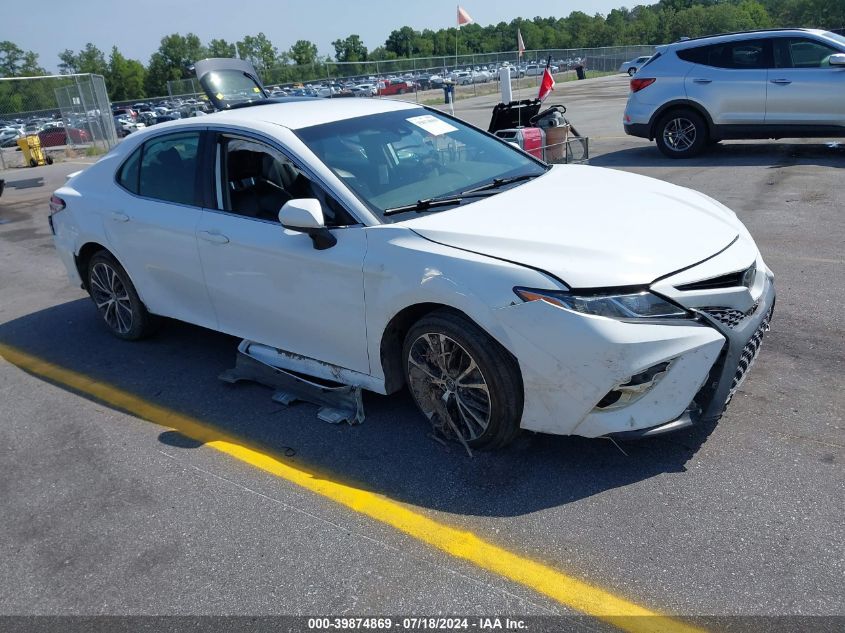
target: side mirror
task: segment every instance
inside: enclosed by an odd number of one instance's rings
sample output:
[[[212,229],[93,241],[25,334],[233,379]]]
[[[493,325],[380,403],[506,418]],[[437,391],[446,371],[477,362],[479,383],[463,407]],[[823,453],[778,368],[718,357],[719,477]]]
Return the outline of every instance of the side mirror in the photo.
[[[834,54],[829,57],[829,62],[830,66],[839,66],[837,67],[845,66],[845,53],[840,53],[838,54]]]
[[[279,221],[284,228],[307,234],[311,237],[315,250],[323,250],[333,247],[337,242],[335,236],[326,228],[320,200],[313,198],[291,199],[283,205],[278,215]]]

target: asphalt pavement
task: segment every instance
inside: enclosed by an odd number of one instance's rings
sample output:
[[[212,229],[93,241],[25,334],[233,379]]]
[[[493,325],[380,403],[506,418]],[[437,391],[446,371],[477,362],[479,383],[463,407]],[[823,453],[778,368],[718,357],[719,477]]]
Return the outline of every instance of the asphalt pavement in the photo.
[[[271,401],[269,389],[254,385],[227,386],[216,377],[234,362],[237,339],[172,321],[152,340],[128,344],[108,336],[86,294],[70,285],[52,246],[47,220],[48,196],[79,163],[2,171],[8,187],[0,201],[0,343],[112,385],[302,465],[390,500],[651,609],[676,615],[845,615],[845,433],[843,429],[845,358],[845,224],[841,221],[845,148],[823,141],[725,142],[695,160],[670,161],[645,140],[625,137],[620,128],[628,78],[620,76],[559,85],[549,103],[566,103],[567,116],[590,141],[593,166],[631,171],[697,189],[732,207],[745,222],[777,278],[778,301],[772,328],[750,375],[720,423],[634,444],[528,434],[503,451],[468,456],[456,446],[445,448],[428,437],[428,429],[407,394],[365,397],[367,419],[360,427],[334,426],[317,420],[312,405],[285,408]],[[0,359],[0,614],[556,614],[576,612],[526,586],[433,547],[351,509],[165,428]],[[494,96],[457,101],[456,114],[486,129]],[[552,203],[572,213],[585,212],[563,194]],[[600,624],[578,619],[572,627],[597,630]]]

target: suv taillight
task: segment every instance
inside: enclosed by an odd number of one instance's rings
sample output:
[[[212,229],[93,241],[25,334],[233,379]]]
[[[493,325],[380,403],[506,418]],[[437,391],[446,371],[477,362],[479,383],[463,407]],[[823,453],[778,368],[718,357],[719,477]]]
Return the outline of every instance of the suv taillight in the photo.
[[[637,92],[653,84],[657,80],[654,78],[633,78],[630,82],[630,88],[633,93]]]

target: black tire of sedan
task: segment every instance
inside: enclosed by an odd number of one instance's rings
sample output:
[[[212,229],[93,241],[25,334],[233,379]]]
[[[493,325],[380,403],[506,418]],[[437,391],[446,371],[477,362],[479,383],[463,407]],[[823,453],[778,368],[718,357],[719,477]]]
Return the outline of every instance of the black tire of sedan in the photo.
[[[139,297],[126,271],[112,255],[105,251],[100,251],[92,256],[88,264],[87,277],[87,287],[93,302],[110,332],[120,339],[134,341],[147,337],[153,332],[157,323],[156,318],[148,312]]]
[[[402,355],[406,382],[417,405],[426,417],[454,435],[458,432],[469,446],[476,449],[496,449],[506,445],[518,436],[523,408],[523,385],[517,361],[499,343],[462,315],[446,310],[439,310],[426,315],[410,328],[405,338]]]
[[[703,117],[695,111],[690,109],[675,109],[662,116],[657,125],[655,132],[655,138],[658,149],[666,156],[672,158],[691,158],[701,153],[708,146],[708,130],[707,125]]]
[[[627,72],[629,76],[633,76],[636,73],[637,69],[633,67],[630,67]]]

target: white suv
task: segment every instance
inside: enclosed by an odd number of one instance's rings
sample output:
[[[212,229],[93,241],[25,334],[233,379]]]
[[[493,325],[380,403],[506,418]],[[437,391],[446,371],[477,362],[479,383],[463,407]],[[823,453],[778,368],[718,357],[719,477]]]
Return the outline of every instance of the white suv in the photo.
[[[685,158],[697,155],[710,143],[725,139],[845,136],[845,37],[824,30],[780,29],[722,35],[682,41],[664,47],[641,68],[632,80],[623,122],[627,134],[655,140],[662,154],[674,158]]]

